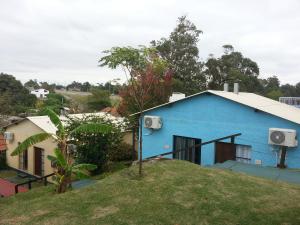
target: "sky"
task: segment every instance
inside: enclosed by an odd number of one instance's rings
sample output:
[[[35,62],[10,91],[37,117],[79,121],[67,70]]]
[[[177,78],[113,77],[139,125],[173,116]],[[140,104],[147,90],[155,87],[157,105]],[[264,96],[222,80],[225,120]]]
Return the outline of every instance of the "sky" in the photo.
[[[209,54],[213,54],[217,57],[222,54],[222,45],[227,44],[233,45],[236,50],[259,64],[261,78],[277,75],[283,84],[288,83],[294,84],[300,81],[300,0],[253,0],[249,1],[235,0],[187,0],[183,1],[161,0],[62,0],[0,0],[0,72],[11,74],[23,82],[30,79],[67,84],[75,80],[81,82],[102,83],[117,78],[125,81],[125,76],[121,70],[112,70],[98,66],[98,61],[104,53],[101,52],[114,46],[129,46],[148,45],[151,40],[157,40],[170,34],[176,25],[178,17],[185,15],[203,32],[198,43],[201,60],[206,60]]]

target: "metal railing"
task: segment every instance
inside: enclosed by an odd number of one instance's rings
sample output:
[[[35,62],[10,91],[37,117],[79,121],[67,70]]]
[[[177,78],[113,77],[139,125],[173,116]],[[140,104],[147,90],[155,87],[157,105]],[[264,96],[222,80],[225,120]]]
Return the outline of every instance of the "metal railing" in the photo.
[[[44,182],[44,186],[47,186],[48,182],[47,178],[52,176],[56,174],[54,173],[50,173],[52,174],[49,174],[45,176],[41,177],[37,177],[33,179],[31,179],[25,182],[21,183],[15,185],[15,193],[16,195],[19,191],[19,186],[21,186],[28,185],[28,189],[31,189],[32,187],[32,183],[41,180]]]
[[[238,134],[234,134],[219,138],[204,142],[190,147],[188,149],[184,148],[174,151],[164,153],[145,158],[144,160],[150,160],[148,159],[159,158],[168,155],[175,154],[181,152],[186,151],[192,148],[196,148],[202,146],[213,143],[227,139],[231,138],[231,143],[234,143],[235,137],[242,135],[241,133],[236,133]]]

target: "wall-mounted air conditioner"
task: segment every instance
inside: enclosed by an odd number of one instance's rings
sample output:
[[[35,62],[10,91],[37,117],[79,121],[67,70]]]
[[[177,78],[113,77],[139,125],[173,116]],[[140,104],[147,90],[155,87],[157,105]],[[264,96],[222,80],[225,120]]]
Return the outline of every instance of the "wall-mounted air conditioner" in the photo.
[[[144,127],[147,128],[156,129],[160,129],[162,126],[162,121],[160,117],[156,116],[144,116]]]
[[[14,134],[11,132],[4,132],[4,136],[3,134],[5,140],[9,141],[13,141],[14,137]]]
[[[296,133],[296,130],[289,129],[273,128],[269,128],[269,144],[282,146],[291,147],[296,147],[298,144]]]

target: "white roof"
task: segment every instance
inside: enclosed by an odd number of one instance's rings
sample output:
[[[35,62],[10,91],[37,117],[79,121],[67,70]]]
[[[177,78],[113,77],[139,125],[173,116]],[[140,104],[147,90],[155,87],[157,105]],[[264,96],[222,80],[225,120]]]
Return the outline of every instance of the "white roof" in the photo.
[[[56,134],[57,129],[54,124],[53,124],[48,116],[35,116],[33,117],[27,117],[27,119],[34,123],[37,126],[43,130],[48,133],[55,134]]]
[[[28,121],[29,120],[46,132],[48,133],[55,134],[56,134],[57,129],[48,116],[35,116],[31,117],[27,117]],[[84,117],[93,116],[105,118],[112,121],[114,123],[118,125],[126,125],[125,120],[124,118],[120,117],[115,117],[107,113],[103,112],[98,112],[100,113],[92,113],[74,114],[70,114],[68,115],[70,118],[83,119]],[[60,116],[61,121],[65,123],[67,122],[68,118],[64,116]]]
[[[252,93],[243,92],[239,92],[238,94],[231,92],[210,90],[202,92],[187,97],[183,99],[173,102],[163,104],[159,106],[154,107],[144,111],[144,112],[170,104],[173,104],[177,102],[182,101],[195,96],[207,93],[210,93],[239,103],[253,108],[273,115],[290,121],[295,123],[300,124],[300,109],[268,98]]]

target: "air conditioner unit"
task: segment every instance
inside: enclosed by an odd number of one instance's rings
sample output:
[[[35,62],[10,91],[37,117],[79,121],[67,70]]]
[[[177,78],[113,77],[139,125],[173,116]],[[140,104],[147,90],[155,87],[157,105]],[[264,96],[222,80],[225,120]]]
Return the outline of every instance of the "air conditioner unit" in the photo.
[[[298,144],[296,133],[296,130],[289,129],[273,128],[269,128],[269,144],[282,146],[291,147],[296,147]]]
[[[162,121],[160,117],[156,116],[144,116],[144,127],[147,128],[156,129],[160,129],[162,126]]]
[[[5,140],[12,141],[14,138],[14,134],[11,132],[4,132],[4,136],[3,134]]]

